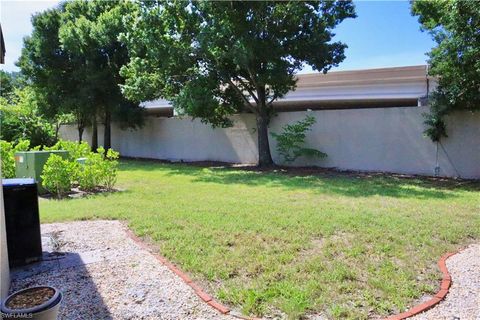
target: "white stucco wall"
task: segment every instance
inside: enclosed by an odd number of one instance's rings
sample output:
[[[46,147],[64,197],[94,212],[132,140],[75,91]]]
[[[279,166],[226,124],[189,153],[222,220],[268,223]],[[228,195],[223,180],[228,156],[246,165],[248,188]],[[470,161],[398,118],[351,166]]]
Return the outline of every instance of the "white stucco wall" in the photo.
[[[335,167],[341,169],[369,171],[381,171],[412,174],[433,175],[436,163],[436,144],[432,143],[429,138],[423,137],[424,128],[422,113],[428,112],[428,107],[407,107],[403,108],[357,109],[314,111],[310,113],[315,116],[317,121],[307,136],[307,145],[327,153],[328,157],[322,160],[300,159],[295,165],[318,165],[324,167]],[[442,142],[444,150],[439,145],[439,156],[440,176],[459,176],[467,178],[480,178],[480,114],[473,117],[465,113],[458,113],[449,118],[447,127],[450,136]],[[272,123],[271,131],[280,132],[283,125],[304,119],[306,112],[280,113]],[[281,161],[277,154],[273,153],[274,161]],[[272,149],[275,149],[275,141],[272,141]]]
[[[381,171],[411,174],[433,175],[436,163],[436,145],[422,135],[424,129],[422,113],[427,112],[428,107],[400,107],[398,108],[379,108],[311,111],[317,122],[308,134],[307,145],[328,153],[328,158],[320,160],[299,159],[294,165],[312,165],[350,170]],[[255,163],[258,158],[254,116],[249,114],[234,117],[234,127],[226,129],[213,129],[197,120],[173,118],[148,118],[144,127],[136,131],[114,128],[112,132],[112,145],[124,156],[174,160],[195,161],[209,160],[242,163]],[[457,113],[448,118],[448,129],[449,137],[445,139],[439,149],[440,175],[453,177],[458,176],[465,178],[480,178],[480,114]],[[306,112],[282,112],[271,120],[270,131],[280,132],[283,125],[305,118]],[[74,127],[63,126],[61,132],[62,137],[73,140],[77,139]],[[275,140],[271,139],[273,159],[277,162],[281,161],[275,150]],[[88,129],[84,139],[91,140]],[[103,137],[100,129],[100,143]]]

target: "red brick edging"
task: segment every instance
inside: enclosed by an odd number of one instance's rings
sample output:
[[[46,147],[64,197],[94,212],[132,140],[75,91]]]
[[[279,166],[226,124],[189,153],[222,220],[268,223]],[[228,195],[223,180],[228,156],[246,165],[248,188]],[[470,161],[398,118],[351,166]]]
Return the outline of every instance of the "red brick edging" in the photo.
[[[253,320],[258,319],[243,316],[238,314],[230,313],[231,310],[227,307],[214,299],[199,286],[184,272],[164,257],[154,252],[142,239],[138,237],[128,228],[125,229],[130,238],[153,255],[156,259],[178,276],[188,285],[192,288],[199,298],[222,314],[229,314],[240,319]],[[446,260],[459,251],[445,254],[438,260],[438,266],[443,274],[440,289],[433,298],[421,304],[417,305],[402,313],[388,317],[384,320],[402,320],[413,316],[428,310],[437,304],[445,298],[451,285],[452,280],[446,265]]]
[[[128,228],[126,228],[126,232],[130,238],[143,248],[150,252],[157,260],[169,269],[178,276],[188,285],[192,288],[199,298],[222,314],[230,314],[230,309],[224,305],[214,299],[208,294],[199,286],[185,273],[164,257],[154,252],[142,239],[138,237]],[[234,313],[232,316],[236,316]],[[249,319],[248,317],[243,319]]]
[[[459,251],[444,254],[438,261],[438,265],[440,269],[443,274],[443,278],[441,282],[440,290],[436,293],[434,297],[427,301],[418,305],[417,305],[402,313],[388,317],[386,320],[402,320],[413,316],[428,310],[433,307],[445,298],[451,285],[452,281],[451,277],[448,271],[446,264],[446,260],[450,257]]]

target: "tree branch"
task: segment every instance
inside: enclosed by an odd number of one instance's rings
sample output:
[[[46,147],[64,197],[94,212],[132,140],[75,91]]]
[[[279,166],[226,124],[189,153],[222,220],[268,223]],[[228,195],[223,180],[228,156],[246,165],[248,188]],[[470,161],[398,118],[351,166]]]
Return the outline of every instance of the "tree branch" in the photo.
[[[267,106],[271,106],[274,100],[278,98],[278,96],[274,93],[271,99],[267,104]]]
[[[235,76],[236,80],[238,80],[242,85],[249,93],[258,105],[259,101],[258,98],[255,94],[245,83],[239,76]]]
[[[235,90],[243,99],[246,103],[247,108],[255,114],[257,114],[257,110],[255,108],[245,96],[239,88],[235,85],[231,79],[227,78],[227,81]]]

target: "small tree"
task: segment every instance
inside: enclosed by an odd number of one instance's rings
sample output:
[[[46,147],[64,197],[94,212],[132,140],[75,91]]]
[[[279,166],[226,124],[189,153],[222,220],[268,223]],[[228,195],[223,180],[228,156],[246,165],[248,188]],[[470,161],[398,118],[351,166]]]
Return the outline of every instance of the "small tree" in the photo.
[[[228,116],[234,113],[247,111],[255,114],[258,139],[259,166],[269,166],[273,164],[270,151],[268,135],[268,125],[273,112],[273,102],[295,88],[296,81],[294,75],[306,64],[319,71],[326,73],[331,67],[336,66],[344,59],[345,44],[333,41],[333,29],[346,18],[355,17],[354,6],[350,1],[226,1],[222,2],[202,1],[142,1],[140,13],[134,13],[129,32],[124,35],[131,55],[130,64],[122,69],[122,75],[127,79],[122,89],[126,96],[139,101],[162,97],[172,101],[176,109],[216,126],[227,126],[231,124]]]
[[[423,29],[428,31],[437,43],[436,47],[429,53],[430,75],[438,76],[438,88],[430,98],[430,114],[427,114],[425,123],[429,128],[424,132],[434,141],[438,141],[443,137],[447,137],[447,130],[444,120],[445,116],[456,110],[480,111],[480,4],[476,1],[450,0],[440,1],[413,1],[412,8],[412,13],[418,16]]]
[[[290,163],[295,161],[299,157],[303,156],[310,157],[324,158],[328,155],[318,150],[305,147],[306,132],[310,130],[312,126],[316,123],[316,119],[313,116],[307,115],[305,119],[299,121],[293,124],[286,125],[282,128],[283,132],[279,134],[271,132],[271,134],[277,141],[277,151],[283,158],[285,162]]]

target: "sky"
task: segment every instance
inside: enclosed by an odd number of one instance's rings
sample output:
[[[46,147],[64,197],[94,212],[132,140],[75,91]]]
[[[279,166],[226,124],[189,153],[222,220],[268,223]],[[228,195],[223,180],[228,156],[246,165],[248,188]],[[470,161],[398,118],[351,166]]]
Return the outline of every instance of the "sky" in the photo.
[[[416,17],[410,16],[410,5],[408,1],[355,1],[358,18],[345,20],[337,27],[335,40],[345,42],[348,46],[346,53],[346,58],[340,65],[332,70],[349,70],[388,67],[425,64],[427,59],[425,54],[435,45],[428,34],[420,31],[420,27]],[[46,0],[0,0],[0,20],[5,41],[6,53],[6,63],[0,68],[7,71],[19,71],[15,64],[20,55],[24,37],[30,34],[32,30],[30,19],[32,14],[54,7],[59,1]],[[307,67],[301,73],[313,72]]]

